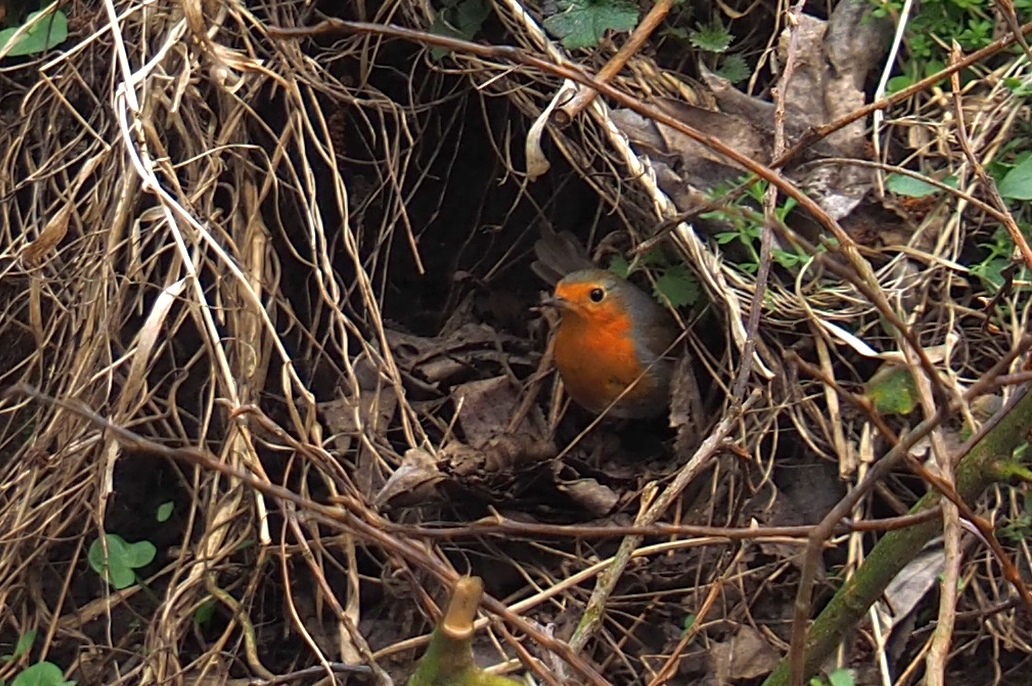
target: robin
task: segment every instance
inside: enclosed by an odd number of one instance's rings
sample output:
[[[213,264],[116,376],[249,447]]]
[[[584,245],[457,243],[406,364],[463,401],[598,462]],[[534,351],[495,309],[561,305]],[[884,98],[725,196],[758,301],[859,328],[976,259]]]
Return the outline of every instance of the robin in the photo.
[[[534,250],[538,259],[532,265],[532,271],[554,286],[553,295],[544,302],[559,309],[560,320],[554,335],[553,357],[566,391],[579,405],[594,413],[606,412],[617,418],[643,418],[656,416],[667,410],[674,363],[668,352],[677,336],[677,329],[669,313],[647,294],[626,279],[594,265],[572,234],[546,231],[545,237],[535,243]]]

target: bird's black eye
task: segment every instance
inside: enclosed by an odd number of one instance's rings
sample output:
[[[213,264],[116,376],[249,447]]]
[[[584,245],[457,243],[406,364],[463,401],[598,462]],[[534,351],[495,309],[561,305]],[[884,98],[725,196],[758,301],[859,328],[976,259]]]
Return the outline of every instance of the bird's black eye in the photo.
[[[601,288],[595,288],[590,291],[589,296],[592,302],[599,303],[604,299],[605,295],[605,291]]]

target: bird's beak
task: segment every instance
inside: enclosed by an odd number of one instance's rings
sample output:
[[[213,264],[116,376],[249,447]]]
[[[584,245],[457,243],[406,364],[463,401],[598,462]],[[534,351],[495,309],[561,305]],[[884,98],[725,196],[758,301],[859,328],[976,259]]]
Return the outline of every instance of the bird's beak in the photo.
[[[570,302],[563,298],[552,295],[546,295],[541,300],[541,306],[553,308],[560,310],[569,309]]]

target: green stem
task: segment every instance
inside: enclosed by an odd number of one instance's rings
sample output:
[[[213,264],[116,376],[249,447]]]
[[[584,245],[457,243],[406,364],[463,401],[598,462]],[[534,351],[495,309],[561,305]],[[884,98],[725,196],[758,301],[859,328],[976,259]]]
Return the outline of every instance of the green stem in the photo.
[[[457,582],[444,616],[435,628],[428,646],[407,686],[519,686],[519,683],[508,678],[487,673],[475,664],[472,651],[472,640],[474,633],[474,621],[483,589],[481,580],[476,577],[463,577]]]
[[[1008,481],[1012,479],[1016,479],[1026,483],[1032,483],[1032,470],[1021,464],[1010,461],[1002,461],[992,465],[998,481]]]
[[[941,520],[934,519],[908,528],[887,532],[877,543],[855,574],[846,582],[812,624],[807,633],[804,674],[806,679],[816,673],[845,637],[863,618],[872,604],[880,598],[888,584],[909,563],[928,541],[941,532]],[[957,466],[955,482],[956,491],[965,502],[974,502],[988,486],[1009,470],[1001,470],[1001,466],[1024,440],[1032,421],[1032,392],[1022,389],[998,423],[979,440]],[[788,686],[790,677],[790,666],[786,657],[764,682],[762,686]],[[941,498],[938,492],[930,491],[910,511],[917,512],[936,505]]]

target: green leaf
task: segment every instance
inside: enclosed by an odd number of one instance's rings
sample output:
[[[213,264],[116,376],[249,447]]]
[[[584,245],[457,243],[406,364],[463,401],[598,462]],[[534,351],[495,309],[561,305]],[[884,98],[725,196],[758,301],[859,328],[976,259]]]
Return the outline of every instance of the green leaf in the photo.
[[[698,617],[694,614],[690,614],[685,617],[683,624],[682,636],[692,629]]]
[[[14,27],[0,30],[0,53],[7,47],[6,56],[23,56],[41,53],[65,41],[68,36],[68,21],[66,16],[62,11],[58,10],[39,21],[19,37],[13,45],[7,45],[20,27]],[[29,13],[26,23],[41,15],[43,11]]]
[[[784,223],[789,213],[797,206],[797,201],[793,198],[790,197],[785,199],[784,203],[775,208],[775,218]]]
[[[1023,516],[1018,518],[1014,521],[1002,526],[998,527],[997,536],[1009,543],[1020,544],[1028,537],[1030,520]]]
[[[907,75],[901,75],[890,78],[886,85],[886,90],[889,95],[903,90],[913,84],[913,78]]]
[[[636,261],[642,265],[649,266],[662,266],[664,267],[670,265],[663,251],[659,246],[655,246],[647,251],[638,255]],[[632,272],[635,263],[632,261]]]
[[[912,376],[906,368],[890,364],[885,364],[878,369],[865,386],[866,395],[881,414],[909,415],[916,407],[917,390]]]
[[[721,77],[732,83],[738,83],[749,78],[751,71],[744,57],[737,54],[733,54],[725,57],[716,72]]]
[[[445,20],[443,16],[443,12],[439,12],[435,17],[433,21],[427,29],[429,34],[453,38],[462,38],[458,31],[449,25]],[[431,57],[434,61],[438,61],[451,52],[450,48],[435,46],[430,48],[429,52]]]
[[[828,674],[828,679],[830,686],[854,686],[855,683],[851,672],[846,669],[838,669]]]
[[[725,52],[732,42],[734,38],[719,21],[715,21],[708,25],[700,25],[697,29],[690,32],[689,37],[690,42],[696,47],[707,52],[720,53]]]
[[[134,585],[136,581],[136,573],[130,568],[122,566],[111,567],[108,581],[115,589],[120,590],[127,588]]]
[[[942,191],[939,188],[920,179],[900,174],[890,174],[886,179],[886,187],[895,194],[908,197],[920,198]],[[940,181],[951,188],[957,188],[957,177],[949,176]]]
[[[467,40],[472,40],[481,29],[491,13],[491,7],[483,0],[464,0],[455,6],[455,26]]]
[[[755,201],[759,204],[763,202],[767,187],[767,182],[762,179],[757,179],[754,183],[750,184],[746,189],[747,194]]]
[[[156,555],[156,547],[149,541],[144,540],[139,542],[127,545],[125,560],[126,566],[132,569],[138,569],[146,566],[152,562]]]
[[[668,301],[671,306],[676,308],[697,303],[700,296],[701,291],[698,281],[692,272],[684,265],[669,267],[655,282],[655,292],[659,299]]]
[[[428,28],[430,34],[471,41],[478,34],[491,12],[490,8],[484,0],[451,0],[444,3],[444,7],[437,12],[433,21]],[[439,60],[451,52],[450,48],[438,47],[431,47],[430,54],[435,61]]]
[[[60,668],[49,662],[41,662],[27,668],[14,678],[11,686],[74,686],[75,681],[66,681]]]
[[[662,29],[664,35],[669,35],[681,40],[687,41],[689,36],[689,30],[676,26],[664,26]]]
[[[608,270],[623,278],[627,278],[631,270],[631,263],[622,255],[618,254],[613,256],[608,265]]]
[[[1032,90],[1029,89],[1032,85],[1026,78],[1010,77],[1003,80],[1004,85],[1016,96],[1025,97],[1032,94]]]
[[[911,56],[925,59],[929,58],[935,45],[931,37],[918,32],[908,32],[908,46]]]
[[[130,544],[116,534],[104,534],[103,538],[107,547],[107,556],[105,556],[101,539],[96,539],[89,548],[87,558],[92,568],[106,581],[117,589],[127,588],[136,582],[136,574],[134,570],[145,566],[153,560],[156,554],[156,547],[148,541],[142,541]]]
[[[216,607],[216,601],[212,598],[208,598],[199,605],[194,612],[193,619],[195,624],[202,627],[209,623],[213,617]]]
[[[168,520],[174,510],[174,501],[167,501],[158,506],[156,514],[156,520],[162,523]]]
[[[1022,200],[1032,200],[1032,154],[1008,171],[999,184],[998,190],[1003,198]]]
[[[248,549],[252,547],[256,544],[256,540],[252,538],[244,538],[234,547],[233,552],[240,552]]]
[[[558,4],[560,12],[544,20],[544,27],[553,34],[559,37],[563,45],[569,50],[597,46],[607,31],[631,31],[638,23],[638,9],[635,5],[625,0],[559,0]]]
[[[118,559],[119,555],[116,549],[120,551],[124,543],[120,537],[104,534],[108,551],[106,556],[99,537],[92,542],[88,551],[87,559],[91,567],[96,572],[105,578],[109,565],[109,559]]]
[[[944,70],[946,66],[942,61],[933,59],[928,61],[925,65],[924,70],[924,77],[930,77]]]
[[[809,255],[797,253],[775,248],[771,253],[774,261],[782,267],[787,269],[791,269],[799,265],[806,263],[809,259]]]
[[[28,653],[34,642],[36,635],[36,630],[29,630],[19,638],[12,653],[3,656],[3,662],[9,662],[15,660]]]
[[[1003,286],[1004,282],[1003,270],[1011,264],[1011,259],[1001,256],[987,259],[981,263],[974,265],[970,267],[972,273],[983,281],[994,292]]]

